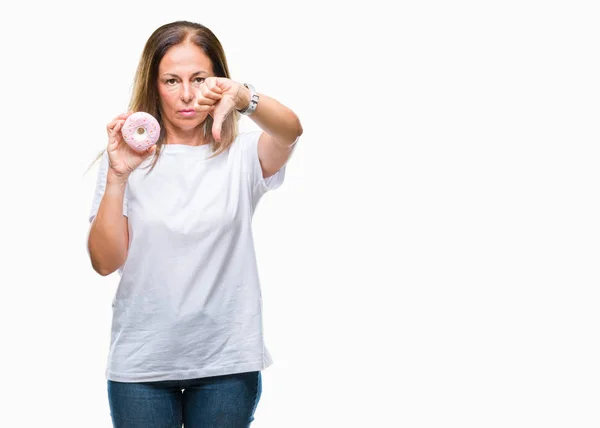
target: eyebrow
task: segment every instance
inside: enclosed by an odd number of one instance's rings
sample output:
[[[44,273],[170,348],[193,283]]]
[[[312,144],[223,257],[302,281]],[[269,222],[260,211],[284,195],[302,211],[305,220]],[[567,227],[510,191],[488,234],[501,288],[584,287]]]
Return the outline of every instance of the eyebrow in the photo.
[[[193,77],[197,75],[203,74],[207,74],[208,75],[209,73],[203,70],[201,70],[192,74],[192,78]],[[162,76],[168,76],[179,77],[178,75],[171,73],[163,73]]]

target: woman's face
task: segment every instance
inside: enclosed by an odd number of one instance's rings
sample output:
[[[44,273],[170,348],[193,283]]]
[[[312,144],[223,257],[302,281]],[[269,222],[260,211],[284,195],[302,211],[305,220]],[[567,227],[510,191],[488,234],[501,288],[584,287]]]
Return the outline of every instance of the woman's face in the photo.
[[[194,108],[199,92],[199,87],[206,77],[213,76],[213,70],[211,61],[198,46],[189,41],[170,47],[159,64],[158,75],[158,90],[162,116],[166,126],[172,126],[184,130],[191,130],[203,123],[207,116],[208,112],[195,112]]]

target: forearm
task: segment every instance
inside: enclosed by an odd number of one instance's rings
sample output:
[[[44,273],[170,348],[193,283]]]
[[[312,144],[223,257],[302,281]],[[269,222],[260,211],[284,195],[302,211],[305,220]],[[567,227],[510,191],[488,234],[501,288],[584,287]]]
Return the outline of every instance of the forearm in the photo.
[[[255,111],[248,117],[254,121],[261,129],[278,141],[291,144],[302,134],[303,130],[298,117],[293,111],[276,100],[266,95],[259,93],[259,101]],[[250,91],[245,87],[238,105],[238,109],[243,109],[250,103]]]
[[[88,247],[92,265],[95,271],[104,276],[111,274],[126,262],[128,247],[128,240],[127,219],[123,214],[123,203],[126,184],[126,180],[113,178],[109,173],[104,195],[99,206],[98,212],[92,223],[88,240]]]

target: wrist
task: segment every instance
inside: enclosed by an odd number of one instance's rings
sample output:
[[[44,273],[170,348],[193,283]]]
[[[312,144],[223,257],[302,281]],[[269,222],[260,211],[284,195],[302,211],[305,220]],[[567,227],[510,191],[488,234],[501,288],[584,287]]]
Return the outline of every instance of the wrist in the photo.
[[[252,85],[244,82],[243,86],[245,89],[243,92],[244,96],[243,101],[244,105],[241,109],[237,109],[238,112],[243,115],[249,115],[253,114],[257,107],[259,100],[259,96]]]
[[[129,175],[130,174],[123,174],[117,173],[113,171],[109,168],[108,172],[107,173],[107,184],[118,186],[118,187],[125,186],[127,182]]]
[[[251,98],[251,93],[249,88],[248,88],[242,84],[238,92],[238,94],[235,109],[239,112],[244,110],[247,109],[250,104]]]

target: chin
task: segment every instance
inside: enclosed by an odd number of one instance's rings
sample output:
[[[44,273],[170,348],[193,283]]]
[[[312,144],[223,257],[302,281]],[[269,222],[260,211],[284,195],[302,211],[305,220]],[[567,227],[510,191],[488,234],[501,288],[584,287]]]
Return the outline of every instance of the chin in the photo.
[[[181,127],[187,129],[191,129],[203,124],[206,118],[204,117],[197,117],[193,118],[178,118],[175,123],[176,123]]]

